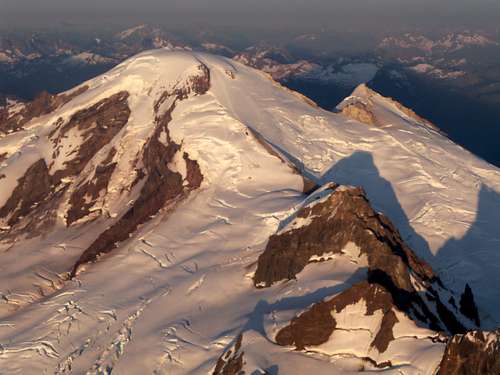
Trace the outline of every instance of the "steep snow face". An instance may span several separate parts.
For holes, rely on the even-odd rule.
[[[304,177],[318,183],[329,182],[363,186],[374,207],[390,218],[413,250],[431,264],[446,284],[460,293],[467,281],[472,287],[485,328],[500,321],[499,291],[485,286],[500,283],[498,214],[500,206],[500,171],[461,149],[417,116],[397,104],[362,87],[352,95],[369,104],[380,122],[373,126],[319,109],[299,94],[288,91],[262,73],[228,59],[205,54],[159,50],[140,54],[85,84],[85,89],[54,107],[53,111],[31,118],[19,128],[0,135],[0,209],[17,191],[30,192],[30,184],[19,181],[35,163],[40,162],[28,182],[42,176],[55,218],[34,237],[25,224],[40,209],[28,198],[13,206],[18,224],[2,218],[1,246],[0,367],[4,373],[98,374],[103,373],[205,374],[213,372],[221,352],[244,330],[243,343],[252,360],[247,367],[272,372],[275,363],[286,373],[309,370],[318,373],[353,373],[366,364],[354,349],[348,358],[342,356],[343,340],[315,353],[292,353],[269,342],[265,333],[279,328],[299,311],[358,282],[363,269],[347,257],[325,256],[325,261],[306,268],[295,280],[260,291],[252,285],[256,264],[270,237],[288,224],[304,198]],[[407,367],[405,373],[432,373],[444,348],[405,322],[397,337],[412,335],[423,338],[400,348],[390,347],[388,358],[403,366],[413,349],[430,368]],[[78,263],[89,248],[93,249],[104,233],[113,233],[121,225],[132,230],[116,242],[118,248],[96,253],[92,264]],[[88,215],[68,224],[71,196],[83,186],[98,186],[98,191],[76,196]],[[174,199],[157,202],[149,191],[169,194],[153,181],[157,171],[166,183],[176,180]],[[158,209],[150,212],[135,202],[156,203]],[[121,113],[105,111],[112,97]],[[289,355],[301,360],[300,366],[290,369]],[[99,126],[105,137],[86,132]],[[72,278],[68,277],[76,261],[79,266]],[[105,189],[101,187],[102,175],[108,176]],[[130,226],[126,220],[142,216]],[[364,310],[353,306],[349,314]],[[197,163],[202,179],[194,171]],[[74,154],[82,155],[76,165]],[[79,153],[83,144],[88,153]]]

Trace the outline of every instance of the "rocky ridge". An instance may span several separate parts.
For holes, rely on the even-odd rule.
[[[490,332],[484,331],[472,331],[465,334],[455,335],[448,341],[443,358],[439,366],[438,375],[473,375],[477,374],[494,375],[500,373],[500,330]]]
[[[285,282],[296,279],[306,267],[314,268],[317,263],[330,262],[333,258],[346,257],[366,271],[366,279],[356,283],[337,294],[317,302],[298,314],[269,338],[278,345],[306,352],[335,350],[336,345],[343,345],[338,340],[351,336],[354,343],[364,349],[358,349],[357,357],[375,369],[389,369],[397,363],[396,358],[391,356],[390,351],[400,339],[397,326],[411,322],[420,328],[429,341],[437,343],[448,342],[446,352],[442,360],[441,370],[443,374],[455,374],[457,370],[449,370],[450,363],[457,365],[458,350],[465,352],[469,349],[462,349],[464,344],[456,345],[471,335],[482,335],[482,333],[464,333],[480,324],[472,291],[468,285],[459,298],[446,288],[428,264],[417,257],[404,242],[397,230],[385,216],[374,211],[361,188],[341,186],[331,183],[311,194],[304,205],[291,217],[285,221],[281,229],[269,238],[266,248],[259,258],[253,280],[257,288],[269,288],[279,282]],[[219,359],[214,374],[241,374],[245,363],[245,331]],[[484,368],[487,374],[493,374],[492,354],[481,354],[484,349],[476,345],[467,357],[470,362],[466,367]],[[372,321],[365,328],[349,328],[349,319],[355,314],[354,319]],[[364,343],[358,332],[362,329],[370,331],[370,342]],[[357,327],[363,323],[353,323]]]

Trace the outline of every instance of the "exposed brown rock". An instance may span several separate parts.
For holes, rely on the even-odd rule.
[[[1,234],[1,239],[15,239],[20,235],[24,235],[28,238],[32,238],[47,232],[49,229],[55,225],[57,218],[57,209],[67,189],[67,186],[51,186],[50,176],[45,161],[42,159],[30,167],[25,174],[19,181],[5,205],[2,209],[3,213],[0,217],[8,218],[7,223],[9,226],[9,230]]]
[[[442,302],[438,292],[444,286],[428,264],[418,258],[402,239],[398,231],[384,215],[374,212],[361,188],[331,186],[335,190],[328,196],[305,206],[297,214],[297,218],[308,223],[302,226],[285,228],[277,234],[271,236],[264,252],[259,258],[254,278],[255,287],[268,287],[277,281],[293,279],[309,263],[312,256],[319,257],[326,253],[340,254],[350,241],[358,246],[361,256],[366,255],[368,270],[368,283],[383,288],[391,297],[393,306],[406,314],[419,324],[437,331],[447,330],[451,333],[463,333],[466,329],[457,317],[459,313],[457,309]],[[427,288],[425,300],[415,288],[411,278],[418,280],[420,285]],[[374,344],[382,350],[390,337],[379,336]],[[395,316],[387,316],[383,324],[394,325]]]
[[[142,159],[144,167],[143,173],[145,180],[138,197],[131,208],[113,225],[104,231],[83,253],[75,264],[71,272],[71,277],[75,276],[80,265],[94,261],[101,255],[112,251],[118,243],[125,240],[142,224],[146,222],[163,208],[168,205],[172,205],[185,197],[189,191],[199,187],[203,178],[197,162],[192,160],[184,152],[183,157],[186,163],[187,174],[186,181],[187,187],[184,187],[184,181],[180,174],[169,169],[168,165],[172,162],[176,153],[180,151],[180,146],[173,142],[169,134],[168,125],[172,119],[171,115],[176,105],[176,101],[183,100],[192,90],[197,94],[204,93],[209,87],[209,79],[208,68],[201,64],[202,77],[192,78],[188,88],[178,88],[174,91],[173,102],[169,108],[160,113],[162,105],[170,96],[166,92],[155,105],[155,109],[158,114],[154,133],[145,146],[143,152]],[[166,146],[159,139],[162,132],[166,133]],[[134,184],[139,182],[134,180]]]
[[[326,302],[319,302],[306,312],[293,319],[290,325],[280,330],[275,338],[277,343],[283,346],[294,346],[300,350],[304,349],[308,346],[316,346],[328,341],[336,326],[336,322],[331,314],[332,306]]]
[[[46,92],[40,93],[33,101],[26,104],[24,106],[17,114],[9,115],[9,108],[7,107],[0,109],[0,132],[5,133],[17,131],[23,128],[23,126],[33,119],[50,113],[56,109],[69,102],[70,100],[84,92],[88,89],[88,86],[83,86],[78,89],[68,94],[53,95]]]
[[[210,88],[211,83],[210,81],[211,77],[209,68],[205,64],[201,63],[198,68],[200,70],[201,74],[191,77],[189,81],[189,85],[194,93],[198,95],[202,95],[206,93]]]
[[[386,368],[391,367],[393,366],[391,361],[384,361],[379,363],[369,357],[361,357],[360,359],[371,364],[373,366],[377,368],[381,368],[382,369]]]
[[[381,310],[383,314],[382,323],[380,328],[371,344],[372,347],[376,347],[379,352],[384,352],[387,348],[389,344],[394,338],[392,331],[393,326],[398,321],[393,310],[394,304],[391,294],[381,286],[366,282],[362,282],[353,286],[345,291],[326,301],[322,301],[314,305],[307,311],[292,319],[290,325],[280,330],[276,337],[276,341],[279,345],[288,346],[295,346],[297,350],[302,350],[307,347],[320,345],[327,342],[336,328],[337,324],[333,314],[342,312],[347,306],[355,304],[361,301],[365,302],[367,307],[366,315],[373,315],[375,311]]]
[[[18,184],[5,204],[0,209],[0,218],[8,218],[7,223],[10,226],[17,224],[21,218],[27,215],[39,204],[47,197],[51,190],[50,178],[45,160],[41,159],[27,169],[24,175],[18,180]]]
[[[106,191],[111,177],[116,167],[116,163],[112,163],[112,159],[116,153],[116,149],[112,148],[105,159],[96,169],[93,178],[78,187],[72,194],[69,201],[70,208],[67,213],[66,221],[68,226],[74,222],[88,215],[102,191]]]
[[[482,331],[472,331],[465,334],[456,335],[451,338],[448,343],[437,373],[437,375],[500,375],[500,329],[492,332]]]
[[[390,342],[394,340],[393,329],[394,325],[398,322],[395,312],[391,309],[384,314],[379,331],[378,332],[371,345],[377,349],[381,353],[386,351],[390,343]]]
[[[198,95],[202,95],[206,93],[210,88],[210,70],[205,64],[202,63],[198,66],[199,74],[193,76],[189,78],[186,83],[183,83],[183,85],[174,87],[173,90],[168,91],[168,90],[163,93],[155,105],[155,112],[159,113],[162,104],[169,98],[177,98],[174,100],[183,100],[188,98],[190,94]]]
[[[325,253],[341,253],[342,249],[350,242],[355,243],[360,249],[361,254],[367,254],[370,269],[380,269],[389,275],[397,287],[409,291],[413,290],[408,271],[408,267],[425,280],[431,280],[436,277],[429,265],[417,258],[411,250],[404,243],[397,230],[386,217],[373,211],[362,189],[358,188],[349,188],[335,191],[323,202],[306,206],[298,212],[297,218],[311,218],[310,224],[275,235],[271,236],[264,252],[259,258],[254,280],[256,286],[271,286],[274,282],[293,279],[309,263],[309,259],[314,255],[320,256]]]
[[[179,145],[169,141],[168,146],[163,145],[158,139],[161,131],[170,119],[170,113],[167,113],[168,119],[162,119],[153,136],[148,142],[144,150],[143,160],[146,171],[146,180],[137,199],[132,206],[118,222],[103,232],[83,253],[73,268],[72,277],[76,274],[78,267],[82,264],[95,261],[99,255],[110,252],[120,242],[128,239],[130,234],[136,230],[139,225],[146,222],[170,201],[180,198],[184,190],[182,177],[179,173],[171,171],[168,167],[174,156],[179,150]]]
[[[221,356],[218,360],[216,366],[214,370],[213,375],[243,375],[246,373],[242,371],[243,365],[243,357],[244,353],[241,349],[242,341],[242,335],[240,334],[233,345],[225,352]]]
[[[7,159],[8,153],[4,152],[6,153],[0,153],[0,163],[1,163],[5,160]]]
[[[377,125],[378,123],[376,118],[372,110],[367,104],[360,102],[354,102],[346,105],[341,109],[341,113],[345,116],[353,119],[365,124],[372,125]]]
[[[186,179],[188,183],[188,188],[194,189],[199,188],[203,180],[203,176],[200,169],[199,164],[195,161],[190,159],[188,154],[185,151],[183,154],[183,158],[186,164],[186,175],[187,173]]]
[[[75,128],[79,130],[84,140],[79,146],[72,151],[74,155],[71,159],[64,162],[65,168],[57,171],[53,174],[53,181],[56,185],[62,178],[79,174],[99,150],[111,141],[114,136],[125,126],[128,121],[130,114],[130,110],[127,101],[129,95],[127,91],[122,91],[108,98],[102,100],[89,108],[77,112],[71,118],[60,130],[57,135],[53,140],[55,146],[54,157],[59,156],[60,148],[60,144],[70,130]]]

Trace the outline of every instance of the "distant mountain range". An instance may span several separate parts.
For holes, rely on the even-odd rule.
[[[225,56],[266,72],[282,84],[309,97],[325,109],[331,110],[358,85],[364,83],[387,96],[393,97],[435,123],[455,141],[492,163],[500,166],[500,151],[495,140],[500,137],[500,47],[498,37],[481,31],[464,30],[428,35],[416,32],[381,36],[375,44],[364,52],[336,52],[326,53],[319,48],[329,39],[321,34],[300,35],[278,45],[269,42],[241,43],[226,40],[220,34],[203,32],[189,36],[148,25],[140,25],[128,29],[111,33],[78,34],[50,33],[19,33],[0,36],[0,106],[8,96],[20,100],[30,100],[43,91],[58,93],[106,71],[125,59],[142,51],[157,48],[209,52]]]
[[[42,64],[47,61],[61,65],[61,70],[66,65],[101,65],[106,66],[119,63],[124,59],[145,50],[157,48],[196,50],[214,53],[230,57],[271,74],[276,80],[298,79],[327,82],[344,83],[351,86],[371,80],[379,67],[387,62],[380,55],[396,60],[416,72],[443,79],[458,79],[474,73],[474,67],[481,63],[481,57],[473,56],[480,51],[494,55],[500,51],[500,45],[493,37],[469,31],[458,33],[449,33],[439,38],[432,38],[419,34],[408,33],[401,36],[385,36],[374,49],[370,56],[329,56],[313,59],[298,55],[294,43],[299,44],[304,50],[308,40],[312,42],[316,40],[314,35],[298,37],[287,45],[277,46],[267,43],[261,43],[254,46],[229,46],[213,41],[214,37],[202,34],[194,38],[182,38],[159,27],[140,25],[111,35],[95,36],[81,35],[77,36],[45,33],[4,35],[0,37],[0,64],[3,70],[14,69],[13,75],[20,79],[25,73],[19,68],[26,64]]]

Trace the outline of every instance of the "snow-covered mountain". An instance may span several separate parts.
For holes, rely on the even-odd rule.
[[[378,50],[380,54],[397,62],[412,71],[424,77],[445,81],[452,85],[457,85],[474,97],[474,91],[480,92],[484,90],[483,86],[492,85],[491,80],[485,77],[493,70],[500,50],[500,45],[495,36],[480,31],[463,30],[459,32],[449,32],[431,36],[418,33],[407,33],[402,35],[386,36],[378,45]]]
[[[432,38],[416,33],[407,33],[401,36],[390,36],[383,39],[380,44],[380,48],[393,48],[395,47],[403,49],[416,49],[426,53],[448,53],[458,51],[470,47],[498,45],[498,43],[489,36],[479,33],[467,30],[463,32],[453,33],[448,33],[438,38]]]
[[[90,35],[83,34],[76,38],[63,34],[54,33],[12,34],[0,34],[0,65],[5,69],[9,68],[14,69],[24,64],[50,62],[54,64],[69,64],[85,66],[100,65],[113,66],[127,58],[145,50],[157,48],[184,49],[190,49],[190,47],[172,35],[158,27],[147,25],[139,25],[111,35],[94,34]]]
[[[303,59],[297,59],[292,56],[285,50],[273,47],[263,46],[255,46],[248,48],[242,52],[234,55],[233,59],[244,64],[263,71],[271,75],[273,79],[281,82],[285,82],[289,80],[296,80],[308,82],[315,82],[325,84],[332,84],[342,86],[353,86],[370,81],[375,75],[378,69],[377,65],[372,62],[360,61],[341,59],[335,64],[319,64]]]
[[[451,142],[432,125],[407,108],[362,86],[339,106],[339,113],[326,112],[299,94],[283,88],[266,74],[229,59],[202,53],[158,50],[137,55],[105,74],[57,96],[46,94],[27,104],[12,102],[0,110],[0,295],[0,368],[2,374],[299,374],[348,374],[368,371],[395,374],[453,374],[472,367],[486,374],[499,373],[500,337],[494,330],[500,323],[499,262],[500,171]]]

